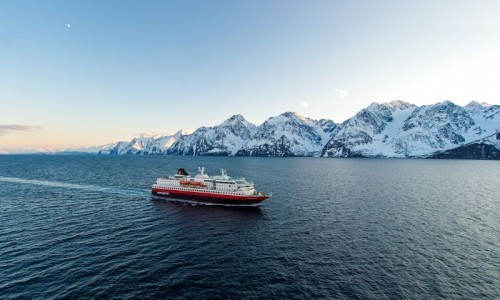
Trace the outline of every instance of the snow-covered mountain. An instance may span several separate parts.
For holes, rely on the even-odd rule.
[[[219,125],[212,127],[202,127],[193,132],[192,134],[183,136],[172,145],[168,150],[168,154],[187,155],[225,155],[234,156],[252,137],[256,129],[255,125],[247,121],[243,116],[238,114],[231,117]]]
[[[69,154],[95,154],[103,152],[109,151],[109,149],[113,147],[117,144],[116,143],[112,143],[108,144],[95,146],[92,146],[76,148],[67,148],[62,150],[56,151],[42,151],[45,152],[51,152]]]
[[[212,127],[201,127],[189,134],[179,132],[172,136],[143,136],[127,141],[119,142],[99,151],[98,154],[121,155],[130,154],[139,155],[160,154],[183,155],[264,156],[319,156],[325,144],[331,137],[337,126],[333,121],[325,119],[319,120],[313,120],[292,112],[288,112],[275,117],[271,117],[261,125],[257,126],[249,122],[241,115],[234,115],[219,125]]]
[[[337,125],[333,121],[323,119],[318,121],[307,118],[292,112],[287,112],[275,117],[270,118],[260,125],[250,141],[235,154],[243,156],[319,156],[325,144],[330,138]]]
[[[402,101],[394,101],[387,103],[374,103],[359,112],[353,117],[345,121],[339,125],[339,129],[332,138],[326,145],[323,150],[322,156],[337,157],[352,157],[383,156],[390,156],[385,153],[387,148],[386,144],[389,143],[398,136],[402,123],[416,108],[416,106]]]
[[[431,105],[418,106],[398,100],[386,103],[373,103],[340,125],[326,119],[314,120],[292,112],[287,112],[268,119],[259,126],[249,123],[242,115],[234,115],[219,125],[211,127],[201,127],[193,132],[180,131],[173,135],[142,136],[128,141],[97,147],[94,153],[116,155],[130,154],[143,155],[218,155],[241,156],[312,156],[335,157],[434,157],[452,149],[463,149],[455,153],[465,153],[462,146],[485,144],[488,152],[494,153],[500,146],[493,142],[500,129],[500,106],[473,102],[463,107],[447,101]],[[496,156],[492,154],[483,157],[491,158]],[[86,152],[93,152],[90,148]]]
[[[129,141],[121,141],[104,148],[97,152],[97,154],[119,155],[130,154],[138,155],[167,154],[167,150],[180,138],[191,133],[190,131],[181,130],[172,135],[162,135],[158,134],[152,135],[142,135]]]
[[[367,108],[360,111],[357,115],[341,124],[340,129],[327,144],[323,150],[323,156],[334,157],[423,157],[428,156],[437,151],[455,148],[461,145],[483,138],[500,130],[500,106],[483,104],[472,102],[463,108],[449,101],[418,107],[414,105],[400,101],[394,101],[389,103],[373,103]]]

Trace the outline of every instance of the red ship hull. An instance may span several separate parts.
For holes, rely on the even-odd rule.
[[[208,192],[198,191],[180,190],[164,188],[152,188],[152,194],[163,197],[174,199],[182,200],[199,202],[203,203],[223,205],[246,206],[255,206],[269,197],[270,196],[264,195],[248,195],[250,196],[242,195],[219,194]]]

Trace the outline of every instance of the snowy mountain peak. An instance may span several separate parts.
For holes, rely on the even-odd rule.
[[[393,111],[399,110],[403,110],[416,107],[415,105],[399,100],[393,100],[393,101],[381,103],[373,102],[368,106],[365,110],[375,114],[379,114],[386,115],[386,117],[388,117],[387,115],[392,115]]]
[[[153,132],[155,133],[141,133],[140,132],[139,137],[135,138],[138,139],[146,139],[155,138],[160,136],[164,136],[166,134],[159,133]]]
[[[296,112],[287,111],[289,112],[287,112],[283,113],[279,116],[283,116],[283,117],[296,119],[304,121],[304,120],[309,119]]]
[[[473,100],[473,101],[470,102],[464,107],[469,108],[478,108],[482,109],[483,108],[487,108],[493,106],[495,106],[486,102],[478,102]]]
[[[232,116],[217,126],[211,127],[201,127],[189,135],[185,135],[179,138],[168,150],[168,154],[193,155],[235,155],[247,141],[251,139],[255,131],[256,126],[247,121],[242,115],[238,114]]]
[[[384,103],[388,106],[395,109],[399,109],[401,110],[413,107],[416,107],[416,105],[400,100],[394,100],[387,103]]]
[[[474,101],[471,101],[464,107],[469,108],[481,108],[484,106],[482,105],[476,101],[472,100]]]
[[[454,107],[458,106],[458,105],[454,103],[449,100],[446,100],[441,102],[434,105],[429,105],[432,106],[445,106]]]
[[[232,116],[227,120],[230,121],[246,121],[246,119],[240,114],[236,114]]]
[[[255,127],[255,125],[249,122],[240,114],[237,114],[232,116],[218,126],[221,126],[225,127],[230,126],[234,127],[235,126],[240,126],[251,128]]]
[[[468,103],[464,108],[466,110],[471,114],[474,115],[482,114],[491,106],[487,105],[484,105],[475,101],[472,101]]]
[[[364,109],[370,111],[375,111],[379,109],[383,106],[383,104],[375,102],[372,102],[369,106]],[[362,111],[358,112],[359,113]]]
[[[193,131],[189,129],[182,129],[178,131],[173,135],[172,135],[175,139],[179,139],[180,137],[184,135],[188,135],[192,133]]]

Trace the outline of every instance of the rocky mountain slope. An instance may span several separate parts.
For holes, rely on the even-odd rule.
[[[418,106],[400,101],[379,104],[373,103],[367,108],[362,110],[357,115],[341,124],[340,129],[325,146],[321,155],[331,157],[427,157],[435,152],[454,148],[486,137],[500,130],[500,106],[483,104],[472,102],[464,107],[446,101],[432,105]]]
[[[500,132],[496,132],[496,133],[492,135],[482,139],[463,145],[459,146],[455,148],[443,151],[439,151],[431,155],[430,157],[435,158],[442,158],[465,159],[489,159],[500,160]]]

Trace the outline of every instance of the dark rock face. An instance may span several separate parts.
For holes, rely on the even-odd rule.
[[[382,116],[380,116],[369,111],[365,109],[364,109],[356,115],[357,119],[359,119],[355,121],[361,123],[365,126],[368,126],[372,128],[373,132],[373,133],[378,134],[383,131],[386,125],[386,122],[391,121],[392,121],[392,116],[387,116],[386,114],[382,114]]]
[[[340,130],[334,134],[333,138],[326,144],[322,151],[322,156],[352,157],[352,152],[350,149],[358,145],[370,144],[373,140],[372,136],[381,132],[382,132],[386,124],[383,120],[374,114],[366,110],[363,110],[354,117],[346,121],[340,125]]]
[[[454,129],[451,124],[447,123],[447,124],[438,129],[439,134],[445,139],[450,141],[454,144],[459,144],[465,142],[465,140],[462,135],[458,134]]]
[[[353,146],[363,144],[367,144],[372,142],[372,137],[364,131],[360,131],[353,135],[346,135],[338,139],[332,139],[325,147],[322,153],[322,156],[329,155],[327,156],[344,157],[367,157],[362,153],[357,151],[353,151],[352,148]],[[335,153],[331,152],[335,148]]]
[[[241,150],[237,152],[236,156],[249,156],[272,157],[290,157],[297,156],[290,150],[291,142],[286,136],[282,136],[276,140],[274,144],[263,144],[256,148],[248,149]]]
[[[460,130],[467,130],[476,124],[463,107],[456,105],[448,101],[436,105],[417,107],[405,122],[402,130],[407,131],[417,127],[429,129],[439,124],[443,124],[448,128],[442,129],[450,132]]]
[[[318,121],[319,126],[323,129],[323,132],[328,133],[333,133],[337,128],[337,124],[335,123],[331,120],[326,119],[322,119]]]
[[[484,111],[484,115],[488,120],[492,120],[500,115],[500,105],[492,105]]]
[[[481,159],[500,160],[500,150],[491,145],[483,143],[474,143],[452,149],[435,154],[430,158],[437,158],[460,159]],[[497,134],[497,139],[500,134]]]

